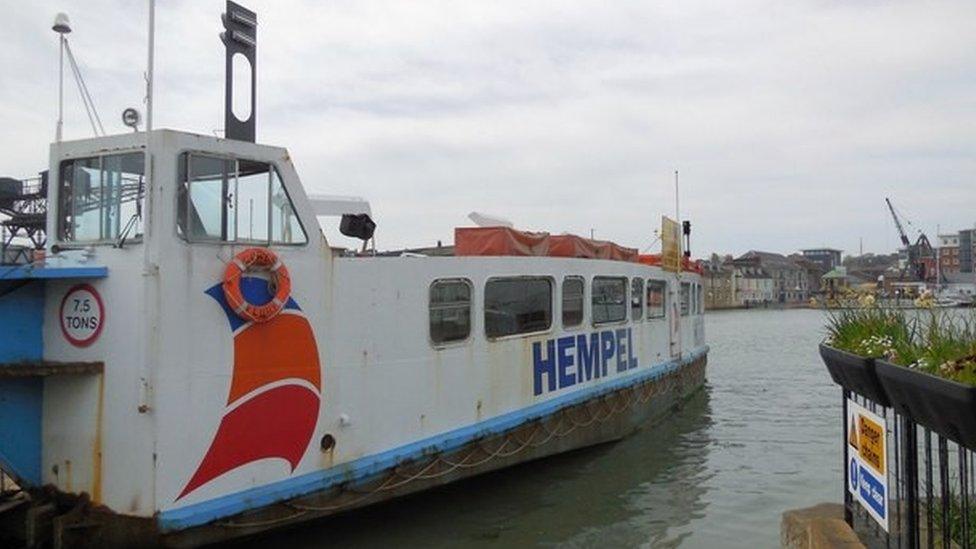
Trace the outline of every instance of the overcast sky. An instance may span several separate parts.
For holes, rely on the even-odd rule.
[[[259,16],[258,141],[288,147],[308,192],[365,196],[371,200],[380,248],[447,243],[472,209],[511,218],[519,228],[588,234],[641,248],[651,245],[661,214],[674,212],[673,172],[680,169],[682,217],[693,220],[693,252],[790,251],[823,244],[856,253],[861,236],[865,251],[892,251],[898,242],[882,199],[888,195],[915,225],[931,234],[973,226],[976,216],[976,2],[572,2],[243,1]],[[0,1],[0,174],[24,177],[44,168],[56,125],[58,37],[49,29],[56,11],[68,12],[74,31],[69,37],[108,133],[126,132],[119,115],[126,106],[142,107],[146,41],[146,1]],[[218,38],[223,1],[157,1],[156,126],[209,134],[223,127],[223,50]],[[65,138],[89,137],[90,129],[75,87],[66,87]]]

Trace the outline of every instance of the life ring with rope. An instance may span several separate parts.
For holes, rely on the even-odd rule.
[[[242,319],[259,323],[267,322],[279,314],[290,298],[291,282],[288,269],[270,249],[253,247],[241,251],[227,264],[222,284],[223,293],[228,305]],[[246,273],[261,270],[268,271],[270,275],[269,287],[273,296],[266,304],[258,305],[248,302],[244,296],[241,287],[241,278]]]

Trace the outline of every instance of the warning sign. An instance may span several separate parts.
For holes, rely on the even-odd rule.
[[[848,417],[846,423],[848,452],[848,489],[853,496],[868,512],[877,523],[888,532],[888,486],[886,469],[887,431],[886,420],[855,402],[848,399]]]
[[[90,346],[98,337],[102,330],[104,319],[104,307],[99,293],[90,284],[80,284],[71,288],[62,299],[60,307],[60,321],[62,333],[71,344],[80,347]]]
[[[884,444],[885,438],[884,425],[869,418],[863,414],[858,417],[858,424],[857,429],[860,445],[858,450],[861,458],[871,465],[880,476],[885,474]]]

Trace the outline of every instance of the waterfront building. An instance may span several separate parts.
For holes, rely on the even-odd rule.
[[[735,281],[734,301],[737,306],[750,306],[763,305],[773,302],[774,296],[774,289],[773,278],[761,266],[751,261],[740,262],[738,259],[733,262],[734,270],[733,276]]]
[[[821,292],[821,278],[826,272],[819,263],[811,260],[800,254],[792,254],[788,257],[803,270],[805,281],[805,298],[808,299]]]
[[[898,253],[886,254],[879,254],[867,253],[859,256],[848,256],[844,258],[843,263],[849,277],[855,277],[861,284],[868,283],[876,283],[886,279],[899,280],[901,267]]]
[[[731,256],[722,257],[713,253],[709,259],[701,260],[703,271],[703,278],[704,302],[706,310],[711,310],[736,307],[740,305],[735,300],[736,290],[736,271],[732,264]]]
[[[939,267],[942,274],[947,275],[960,272],[960,264],[958,240],[958,235],[951,235],[956,243],[956,245],[940,245],[939,250]],[[943,240],[944,236],[940,234],[939,239],[941,244]]]
[[[806,270],[791,259],[779,253],[752,250],[734,260],[738,265],[759,267],[762,271],[768,274],[772,281],[771,300],[779,303],[798,302],[807,300],[809,296],[808,280]]]
[[[821,268],[825,273],[830,271],[842,263],[841,258],[842,250],[824,247],[822,248],[814,248],[801,250],[802,255],[806,258],[819,264]]]
[[[828,297],[832,298],[847,289],[851,286],[851,278],[847,272],[847,268],[843,266],[839,266],[826,273],[822,278],[823,290]]]
[[[959,231],[958,238],[958,249],[959,271],[965,273],[974,273],[974,248],[976,248],[976,230],[972,229],[968,229]]]

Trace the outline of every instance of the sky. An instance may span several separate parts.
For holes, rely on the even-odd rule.
[[[455,226],[471,225],[466,215],[474,210],[511,219],[521,229],[588,235],[651,251],[661,215],[675,212],[674,171],[679,170],[681,217],[693,223],[692,250],[695,256],[762,250],[785,252],[826,245],[850,252],[893,252],[899,242],[883,199],[888,195],[915,230],[951,232],[976,223],[976,2],[783,1],[683,2],[528,1],[456,2],[246,0],[240,3],[258,12],[258,142],[288,147],[307,192],[367,197],[377,223],[376,244],[381,249],[451,243]],[[129,0],[0,1],[0,175],[27,177],[46,167],[57,115],[58,40],[50,28],[56,12],[68,12],[73,29],[69,39],[108,134],[125,132],[119,113],[128,106],[143,109],[148,3]],[[223,128],[223,47],[218,38],[223,1],[158,0],[154,126],[211,134]],[[73,81],[65,80],[65,139],[88,138],[92,133]],[[336,220],[323,219],[332,244],[351,245],[335,236]]]

